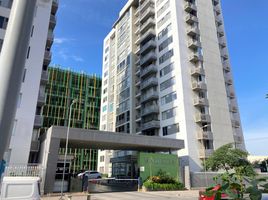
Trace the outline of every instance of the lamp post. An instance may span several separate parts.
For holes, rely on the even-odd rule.
[[[66,163],[67,153],[68,145],[69,135],[70,127],[72,112],[72,106],[79,101],[77,100],[79,99],[74,99],[71,104],[70,107],[69,118],[67,130],[66,139],[65,153],[64,157],[64,161],[63,174],[61,186],[61,195],[60,200],[61,200],[65,199],[63,197],[63,188],[65,173]]]

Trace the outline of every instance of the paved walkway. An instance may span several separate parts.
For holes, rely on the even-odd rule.
[[[91,196],[91,200],[197,200],[198,198],[198,191],[169,191],[167,192],[122,192],[106,193],[92,194]],[[72,200],[86,200],[86,198],[87,197],[79,195],[81,196],[74,196],[73,195]],[[59,197],[43,197],[42,200],[55,200],[59,199]]]

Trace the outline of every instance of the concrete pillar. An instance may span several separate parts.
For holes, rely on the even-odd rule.
[[[23,74],[28,48],[30,37],[31,29],[33,21],[36,4],[36,0],[14,0],[10,16],[6,33],[0,58],[0,139],[0,161],[2,160],[7,147],[9,145],[8,142],[11,135],[14,118],[16,112],[17,106],[17,102],[22,81]]]

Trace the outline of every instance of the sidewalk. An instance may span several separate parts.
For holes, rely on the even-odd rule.
[[[171,191],[151,192],[121,192],[107,193],[91,194],[91,200],[121,200],[119,199],[126,200],[180,200],[197,200],[198,198],[198,191],[196,190],[192,190],[190,191]],[[72,200],[85,200],[88,198],[82,193],[78,193],[80,194],[73,194]],[[42,200],[58,200],[60,196],[54,197],[56,196],[52,197],[43,197]]]

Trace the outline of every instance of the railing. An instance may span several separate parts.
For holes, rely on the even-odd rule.
[[[153,59],[157,59],[156,54],[154,51],[152,51],[150,52],[144,56],[141,60],[141,64],[143,64],[147,62],[148,60],[152,58]]]
[[[150,72],[155,72],[156,74],[158,70],[157,69],[156,65],[152,64],[147,67],[142,69],[141,72],[141,77],[145,76],[146,74]]]
[[[26,165],[10,165],[5,168],[4,176],[15,176],[32,177],[38,177],[43,178],[43,175],[45,171],[42,165],[36,164],[30,164]]]

